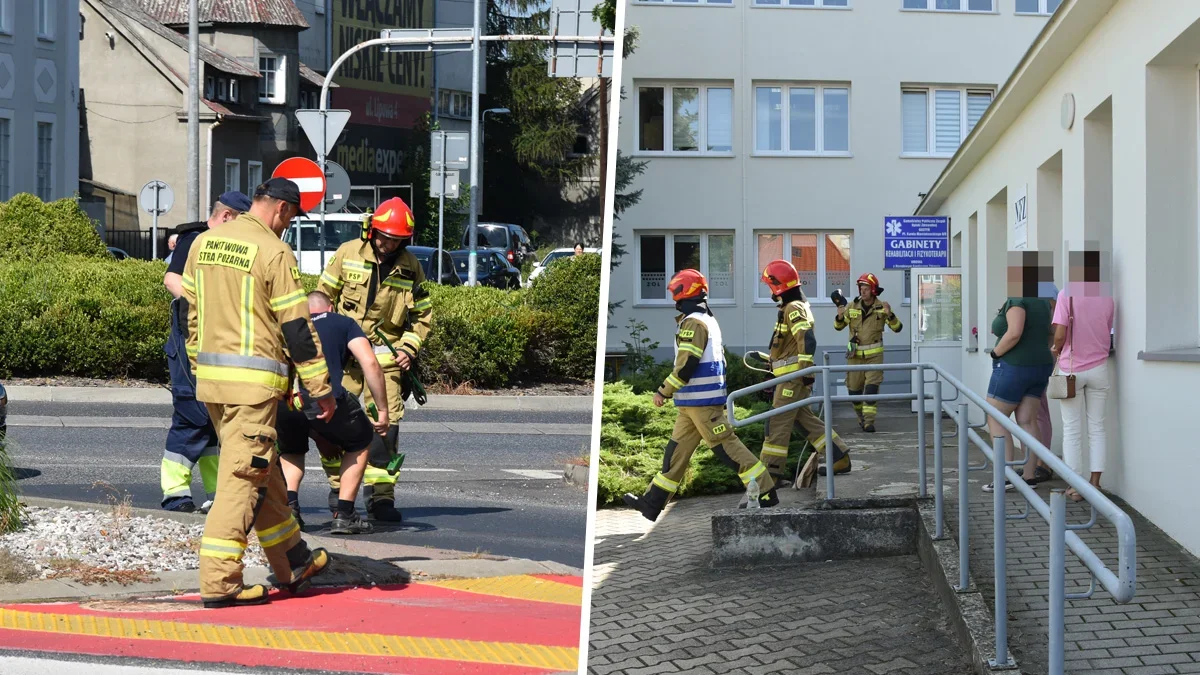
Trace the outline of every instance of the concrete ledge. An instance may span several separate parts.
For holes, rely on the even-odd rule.
[[[713,567],[749,564],[786,564],[915,554],[919,518],[911,505],[904,507],[867,508],[842,505],[827,505],[822,508],[776,508],[761,510],[725,510],[716,512],[712,517],[713,557]]]
[[[933,540],[933,534],[936,530],[935,507],[932,499],[918,500],[917,508],[919,532],[917,546],[917,553],[946,609],[957,637],[972,661],[976,675],[994,675],[1019,673],[1015,658],[1009,651],[1010,668],[994,669],[987,663],[995,658],[995,629],[994,614],[985,603],[973,580],[968,576],[969,586],[964,593],[956,590],[959,574],[959,553],[956,538],[948,532],[945,539]]]
[[[5,387],[11,402],[36,402],[170,405],[173,399],[168,387],[79,387],[14,385]],[[477,395],[473,396],[431,395],[423,408],[433,410],[476,411],[592,411],[595,404],[595,396],[547,396]],[[415,404],[409,403],[409,409],[415,409]]]

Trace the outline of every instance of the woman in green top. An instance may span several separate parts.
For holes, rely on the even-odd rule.
[[[1036,438],[1039,433],[1037,420],[1042,398],[1053,370],[1054,358],[1050,350],[1047,337],[1051,329],[1052,314],[1049,301],[1043,298],[1031,297],[1010,297],[992,322],[992,333],[999,339],[992,351],[993,367],[986,400],[1006,416],[1016,411],[1016,419],[1021,428]],[[1007,461],[1014,461],[1016,453],[1011,435],[998,421],[989,417],[988,424],[992,438],[1004,438]],[[1034,483],[1037,460],[1031,452],[1023,476],[1028,483]],[[989,492],[996,488],[992,483],[982,488]],[[1005,480],[1005,491],[1015,488]]]

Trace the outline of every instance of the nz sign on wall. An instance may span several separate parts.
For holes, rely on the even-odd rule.
[[[929,267],[949,267],[949,217],[931,217],[891,216],[884,219],[884,269],[907,269]]]
[[[380,49],[364,49],[351,56],[339,69],[334,79],[339,86],[333,95],[338,107],[351,110],[351,119],[357,124],[411,128],[418,118],[430,109],[432,85],[432,54],[419,52],[387,53]],[[433,0],[333,0],[333,53],[338,56],[363,41],[379,38],[381,30],[388,28],[433,28]]]

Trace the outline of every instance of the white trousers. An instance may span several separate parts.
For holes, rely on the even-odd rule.
[[[1110,389],[1109,368],[1107,361],[1088,370],[1075,373],[1075,398],[1060,400],[1063,423],[1063,459],[1071,469],[1088,479],[1090,474],[1082,469],[1082,428],[1085,415],[1089,442],[1090,472],[1104,472],[1106,453],[1106,434],[1104,422],[1106,409],[1106,400]]]

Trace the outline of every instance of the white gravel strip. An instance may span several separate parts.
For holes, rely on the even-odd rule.
[[[189,525],[172,520],[149,517],[121,517],[115,514],[120,509],[90,510],[59,508],[28,507],[26,511],[25,525],[20,531],[0,536],[0,546],[34,567],[39,578],[46,578],[54,569],[50,564],[53,559],[79,560],[85,565],[116,571],[137,570],[156,572],[198,569],[198,555],[194,548],[198,546],[203,530],[203,524]],[[262,566],[266,564],[261,548],[253,537],[242,561],[248,566]]]

